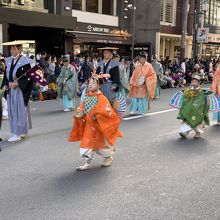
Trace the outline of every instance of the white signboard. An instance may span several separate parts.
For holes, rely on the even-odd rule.
[[[110,33],[110,29],[109,28],[97,27],[90,25],[88,26],[87,27],[87,31],[89,32],[93,32],[106,33]]]
[[[209,29],[210,28],[198,28],[197,38],[197,42],[200,43],[208,43]]]

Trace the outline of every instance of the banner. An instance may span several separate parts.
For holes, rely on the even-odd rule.
[[[40,66],[37,65],[35,66],[25,73],[27,77],[31,79],[37,83],[38,84],[42,86],[46,86],[47,84],[47,82],[45,78],[44,77],[44,72]]]

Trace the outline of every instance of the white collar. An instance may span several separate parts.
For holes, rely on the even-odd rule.
[[[22,55],[20,54],[18,54],[18,55],[14,57],[12,56],[10,56],[14,59],[16,59],[20,56]]]

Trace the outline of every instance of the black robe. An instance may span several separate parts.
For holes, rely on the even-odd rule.
[[[110,75],[110,76],[109,80],[113,82],[111,83],[116,86],[115,92],[118,92],[120,83],[120,74],[118,64],[119,63],[111,60],[105,65],[104,61],[102,61],[100,62],[96,72],[98,74],[106,74],[106,73]]]

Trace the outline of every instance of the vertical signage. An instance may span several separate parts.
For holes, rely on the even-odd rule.
[[[200,43],[208,43],[209,28],[198,28],[197,38],[197,42]]]

